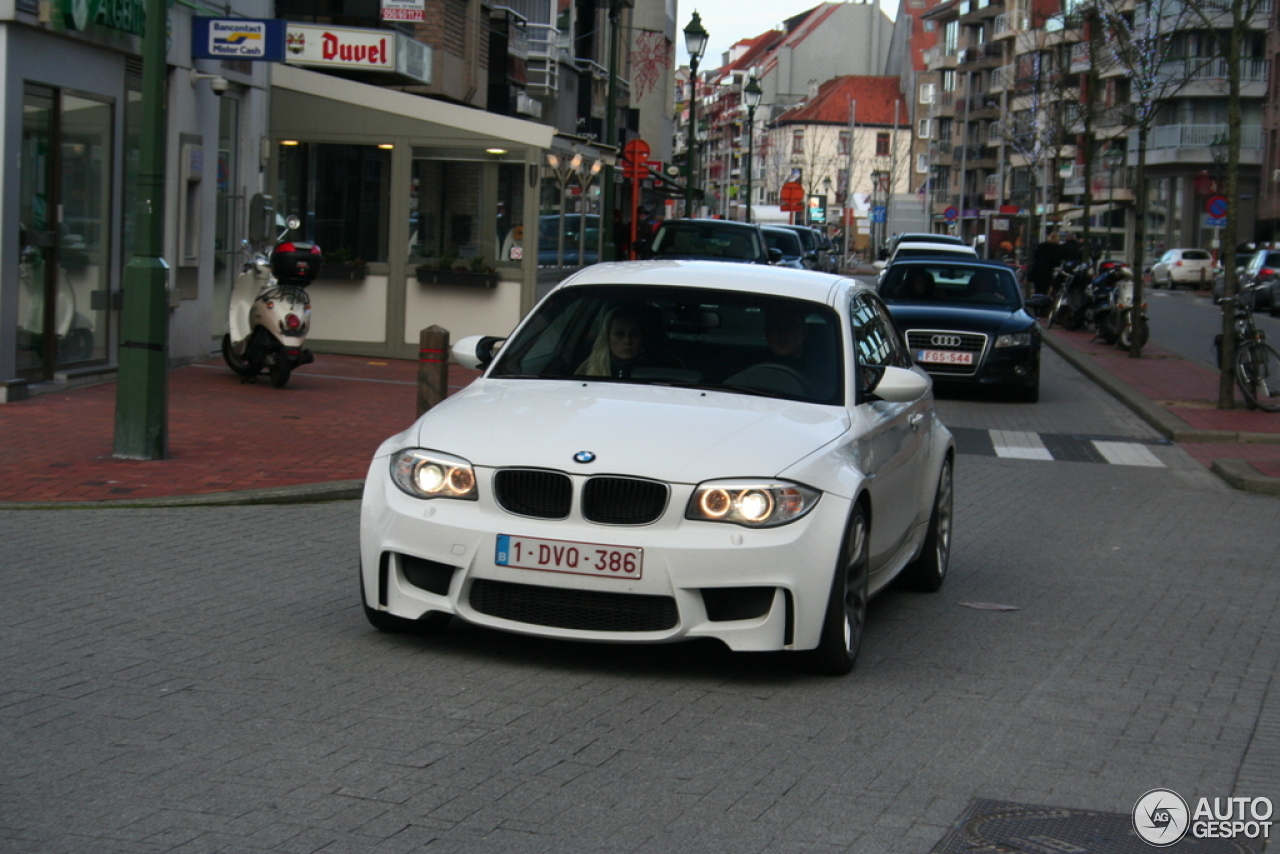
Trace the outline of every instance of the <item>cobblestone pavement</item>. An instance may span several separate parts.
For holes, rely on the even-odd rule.
[[[381,635],[363,621],[356,586],[358,503],[349,501],[304,506],[0,511],[0,744],[0,852],[395,852],[928,852],[976,798],[1125,813],[1146,790],[1164,785],[1187,797],[1265,796],[1280,802],[1280,572],[1280,499],[1229,489],[1174,446],[1151,446],[1165,466],[1145,467],[963,455],[958,458],[956,537],[951,577],[937,595],[890,591],[873,602],[862,658],[850,678],[799,675],[784,655],[734,655],[713,645],[646,647],[568,644],[501,634],[456,624],[436,639]],[[1051,362],[1054,379],[1038,405],[944,399],[943,416],[960,427],[1151,438],[1149,429],[1098,391],[1081,392],[1060,362]]]

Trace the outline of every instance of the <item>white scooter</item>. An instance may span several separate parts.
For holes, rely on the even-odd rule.
[[[54,328],[58,351],[57,359],[59,365],[85,361],[94,357],[94,325],[91,319],[77,308],[75,293],[65,269],[59,266],[56,294]],[[18,325],[19,349],[39,351],[44,323],[44,260],[35,247],[23,246],[20,258],[19,276],[20,280]]]
[[[289,218],[269,256],[246,240],[242,242],[249,257],[234,285],[229,304],[229,332],[223,337],[222,352],[227,365],[247,383],[266,370],[273,388],[285,387],[294,368],[315,361],[311,351],[303,347],[310,321],[310,299],[305,286],[318,276],[323,259],[320,248],[313,243],[298,241],[284,241],[284,235],[300,226],[300,220],[295,216]]]

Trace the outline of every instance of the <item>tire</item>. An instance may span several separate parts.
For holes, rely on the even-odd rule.
[[[285,359],[278,355],[276,359],[268,368],[270,382],[273,388],[279,389],[284,387],[288,383],[292,369],[292,365]]]
[[[953,460],[948,456],[940,473],[928,530],[920,556],[905,569],[901,577],[902,582],[908,589],[924,592],[934,592],[941,588],[947,574],[951,547],[954,497],[953,478]]]
[[[257,369],[246,361],[235,355],[231,343],[229,333],[222,338],[222,354],[225,362],[232,371],[242,378],[252,378],[258,373]]]
[[[1248,406],[1271,412],[1280,411],[1280,355],[1267,344],[1259,342],[1248,342],[1237,351],[1236,366],[1236,381]]]
[[[1119,330],[1117,336],[1117,346],[1126,350],[1130,348],[1132,343],[1133,327],[1129,321],[1130,311],[1126,310],[1119,315]],[[1150,337],[1149,323],[1141,322],[1141,329],[1139,347],[1145,347]]]
[[[857,504],[853,510],[843,538],[825,613],[823,626],[818,647],[807,654],[808,663],[814,671],[826,675],[845,675],[851,671],[859,651],[865,626],[868,599],[869,551],[870,527],[863,504]]]

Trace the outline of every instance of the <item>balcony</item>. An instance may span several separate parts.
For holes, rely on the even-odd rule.
[[[1148,166],[1171,164],[1213,164],[1213,157],[1209,146],[1219,138],[1226,139],[1227,126],[1223,124],[1208,125],[1172,125],[1153,128],[1148,139],[1146,162]],[[1255,125],[1241,127],[1240,166],[1255,167],[1262,164],[1262,127]],[[1129,132],[1129,151],[1137,150],[1137,132]]]
[[[1229,75],[1229,64],[1227,59],[1222,57],[1193,57],[1164,63],[1160,67],[1160,86],[1175,87],[1183,83],[1177,94],[1181,97],[1221,97],[1225,91],[1223,86]],[[1269,70],[1268,60],[1257,58],[1243,58],[1240,65],[1241,96],[1251,98],[1260,98],[1265,96]]]
[[[1087,187],[1091,188],[1092,201],[1119,200],[1133,200],[1133,193],[1135,168],[1126,166],[1113,170],[1095,163],[1092,169],[1092,174],[1087,186],[1085,180],[1084,168],[1081,164],[1073,166],[1070,173],[1063,180],[1063,194],[1070,196],[1084,195]]]
[[[945,45],[938,45],[925,51],[924,56],[927,68],[931,71],[942,69],[954,69],[958,62],[957,50],[953,48],[949,50]]]
[[[992,72],[989,85],[989,91],[994,92],[1005,91],[1012,88],[1015,78],[1015,66],[1011,64],[995,68]]]
[[[996,17],[991,34],[991,39],[1001,39],[1011,37],[1023,32],[1029,28],[1029,14],[1024,10],[1019,9],[1007,12]]]
[[[527,90],[536,95],[550,95],[558,91],[559,56],[560,32],[554,25],[532,24],[525,26],[528,34],[527,47],[528,52],[527,69]]]

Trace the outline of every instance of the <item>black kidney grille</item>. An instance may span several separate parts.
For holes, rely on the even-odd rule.
[[[645,632],[669,630],[678,624],[678,612],[673,598],[662,596],[586,591],[528,585],[482,579],[477,579],[472,583],[469,599],[471,606],[480,612],[491,616],[528,624],[567,629],[603,632]]]
[[[590,521],[608,524],[646,524],[657,520],[662,514],[668,501],[668,488],[666,484],[641,479],[613,477],[597,477],[589,479],[583,491],[582,507],[583,517]]]
[[[562,519],[569,515],[572,501],[572,485],[568,476],[559,472],[528,469],[502,469],[495,473],[494,484],[495,497],[501,507],[511,513],[539,518]]]

